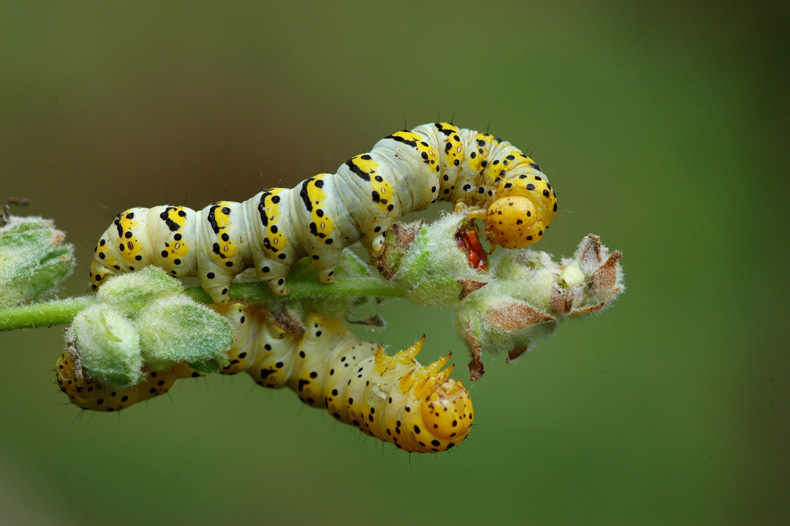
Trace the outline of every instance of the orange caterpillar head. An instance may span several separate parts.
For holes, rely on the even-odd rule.
[[[499,245],[511,249],[526,247],[540,240],[557,213],[557,201],[555,193],[544,174],[530,165],[528,173],[516,176],[509,175],[498,182],[493,201],[487,211],[485,231],[490,242],[494,245]]]
[[[409,430],[414,448],[407,450],[417,452],[435,452],[447,450],[462,442],[470,432],[474,417],[472,402],[468,392],[461,382],[449,378],[453,367],[442,370],[452,356],[448,355],[426,366],[417,368],[403,376],[400,381],[401,390],[409,392],[410,397],[419,404],[419,414],[404,414],[405,429]],[[393,357],[393,361],[413,359],[424,341],[424,337],[409,349],[400,352]],[[411,434],[412,429],[418,434]]]
[[[449,443],[444,447],[447,449],[463,441],[470,432],[474,416],[470,395],[460,380],[447,379],[434,387],[432,391],[422,400],[421,408],[422,418],[431,434],[439,439]]]

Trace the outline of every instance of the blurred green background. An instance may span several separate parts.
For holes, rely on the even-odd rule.
[[[568,256],[586,233],[596,232],[610,248],[622,250],[628,290],[611,310],[596,318],[566,325],[515,366],[491,358],[486,376],[472,387],[478,423],[466,444],[447,455],[409,457],[299,403],[293,392],[257,389],[246,376],[180,383],[168,396],[114,415],[79,413],[55,386],[53,368],[62,347],[62,327],[0,334],[0,518],[4,524],[212,524],[220,521],[289,524],[422,523],[643,524],[773,524],[788,521],[788,403],[790,395],[786,296],[788,165],[788,8],[786,3],[626,2],[591,3],[461,2],[340,3],[286,2],[52,3],[0,3],[0,197],[28,197],[34,204],[21,212],[55,218],[77,247],[78,265],[63,294],[85,294],[92,247],[114,214],[132,205],[185,204],[198,208],[218,199],[244,200],[268,185],[290,186],[309,175],[334,168],[394,130],[451,117],[458,126],[489,130],[532,153],[558,190],[560,213],[539,249]],[[399,349],[427,332],[426,359],[452,350],[465,378],[465,349],[451,328],[452,315],[390,302],[380,309],[390,322],[387,331],[358,335]]]

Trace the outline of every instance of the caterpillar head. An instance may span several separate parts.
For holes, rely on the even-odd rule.
[[[473,418],[472,402],[468,392],[461,382],[451,379],[447,379],[435,387],[423,400],[421,407],[422,416],[426,426],[432,435],[440,439],[446,440],[455,445],[463,441],[470,431]]]
[[[490,243],[511,249],[523,248],[535,243],[541,238],[556,215],[557,209],[556,195],[544,174],[531,167],[528,173],[504,178],[497,184],[493,201],[487,210],[485,231]]]
[[[432,449],[426,444],[424,451],[437,451],[451,448],[464,440],[470,431],[474,416],[470,395],[461,382],[448,378],[454,367],[441,370],[447,363],[452,356],[448,355],[432,363],[416,370],[412,378],[414,395],[420,402],[420,415],[427,432],[436,439],[431,442]]]

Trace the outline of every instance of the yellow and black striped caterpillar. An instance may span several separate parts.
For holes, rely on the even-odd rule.
[[[380,346],[359,340],[350,333],[340,319],[326,319],[318,313],[311,313],[300,320],[287,310],[274,315],[261,308],[241,303],[228,303],[212,307],[226,317],[237,331],[237,341],[228,352],[229,363],[222,372],[228,375],[246,371],[260,386],[273,388],[290,387],[307,405],[325,409],[339,421],[356,426],[362,431],[410,452],[437,452],[450,449],[465,439],[470,430],[474,415],[469,394],[461,382],[448,378],[453,366],[441,371],[449,359],[449,355],[423,368],[415,359],[425,338],[392,357],[387,356]],[[143,382],[128,388],[118,388],[102,385],[87,378],[73,349],[66,349],[55,367],[59,388],[80,408],[101,411],[116,411],[167,392],[177,378],[198,377],[200,373],[183,364],[161,371],[148,371]]]
[[[514,146],[491,135],[457,127],[447,123],[435,123],[392,134],[378,142],[369,153],[358,155],[344,163],[335,174],[318,174],[290,189],[270,187],[244,202],[218,202],[198,211],[179,206],[129,209],[119,215],[98,242],[91,268],[91,285],[96,288],[109,276],[151,265],[159,266],[175,277],[196,276],[215,302],[227,301],[228,288],[234,276],[251,267],[276,295],[288,293],[285,278],[296,259],[310,256],[322,282],[331,282],[342,249],[359,240],[374,253],[382,246],[385,231],[405,213],[422,210],[439,199],[453,203],[474,219],[484,219],[486,235],[492,244],[512,248],[525,247],[541,239],[557,212],[556,194],[537,164]]]

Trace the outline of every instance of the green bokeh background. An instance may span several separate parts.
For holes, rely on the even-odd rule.
[[[393,450],[299,403],[292,392],[257,389],[247,377],[219,377],[177,385],[168,396],[115,415],[82,413],[67,403],[54,384],[53,365],[62,348],[62,327],[0,334],[0,520],[7,524],[207,524],[229,522],[384,524],[424,523],[643,524],[770,524],[788,521],[788,405],[787,262],[788,4],[678,2],[544,3],[463,1],[379,3],[265,2],[82,3],[0,2],[0,195],[31,198],[27,213],[54,218],[77,248],[79,266],[64,288],[64,294],[84,294],[92,246],[114,214],[129,206],[184,202],[198,208],[220,198],[244,200],[267,185],[289,186],[317,171],[330,170],[392,131],[442,118],[468,128],[487,129],[532,153],[548,174],[559,196],[560,212],[540,249],[568,256],[585,233],[596,232],[608,246],[622,250],[628,290],[615,307],[599,317],[569,324],[515,366],[491,359],[485,378],[471,387],[478,420],[469,441],[449,454],[422,457]],[[451,328],[451,314],[392,303],[380,307],[390,328],[364,337],[400,348],[427,332],[426,359],[452,350],[464,378],[465,350]]]

